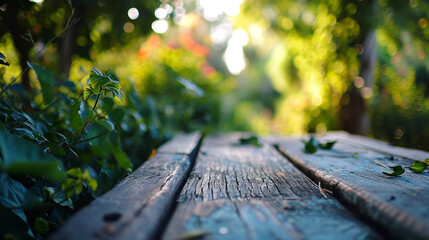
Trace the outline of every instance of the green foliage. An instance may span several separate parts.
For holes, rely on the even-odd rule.
[[[1,182],[0,193],[0,214],[9,220],[0,224],[0,235],[22,238],[31,238],[44,236],[62,224],[74,210],[89,199],[99,196],[113,187],[118,181],[126,176],[133,170],[133,166],[137,167],[147,158],[154,148],[158,147],[167,138],[161,132],[157,135],[149,133],[157,128],[141,128],[142,124],[150,124],[150,114],[143,118],[146,108],[140,106],[141,99],[130,89],[126,97],[126,104],[115,100],[122,98],[121,85],[117,76],[110,72],[105,74],[94,68],[88,78],[88,89],[93,88],[87,100],[83,99],[85,90],[77,85],[69,82],[52,84],[54,80],[54,74],[48,69],[33,63],[28,64],[35,72],[41,88],[34,98],[22,91],[19,84],[15,84],[6,90],[0,100],[0,178]],[[32,108],[29,113],[24,110],[29,102]],[[130,155],[126,149],[133,149]]]
[[[44,67],[33,63],[27,62],[28,66],[34,70],[41,85],[42,94],[44,103],[48,104],[52,102],[54,98],[54,94],[53,92],[55,80],[54,75],[53,73]]]
[[[252,135],[252,136],[245,138],[240,138],[239,140],[241,144],[247,144],[252,145],[258,147],[264,146],[260,142],[257,136]]]
[[[58,181],[64,180],[65,176],[61,162],[54,158],[49,154],[45,153],[38,145],[29,141],[13,135],[5,130],[0,132],[0,149],[2,158],[0,160],[0,171],[3,171],[11,175],[30,175],[36,177],[46,176],[49,180]]]
[[[6,60],[6,58],[4,54],[0,52],[0,65],[4,65],[9,66],[9,64]]]
[[[87,168],[82,174],[82,172],[81,168],[72,168],[66,172],[68,176],[73,177],[67,179],[63,182],[61,187],[68,197],[72,196],[74,193],[79,194],[82,192],[85,183],[88,187],[89,187],[94,191],[96,190],[98,185],[97,181],[90,176]]]
[[[121,86],[117,77],[117,76],[110,72],[105,75],[99,70],[95,68],[93,68],[90,75],[89,79],[89,87],[85,91],[84,96],[84,100],[88,100],[91,96],[97,95],[97,100],[100,94],[107,95],[110,93],[113,97],[117,97],[122,100]]]
[[[427,167],[428,166],[425,162],[421,161],[415,161],[412,166],[411,166],[407,168],[416,173],[420,173],[424,171]]]
[[[304,147],[304,152],[310,154],[317,152],[318,148],[326,150],[331,150],[337,141],[329,141],[325,143],[321,143],[320,141],[313,137],[312,137],[307,141],[303,140],[301,141],[305,144]]]
[[[405,171],[405,170],[402,166],[398,165],[399,166],[389,167],[392,171],[391,173],[387,172],[384,172],[383,170],[383,174],[390,176],[398,176],[404,173]]]

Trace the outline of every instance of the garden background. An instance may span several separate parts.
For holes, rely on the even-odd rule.
[[[218,132],[223,131],[247,131],[262,135],[270,133],[285,134],[323,133],[333,130],[344,130],[381,139],[396,145],[429,150],[429,71],[428,57],[429,41],[429,3],[419,0],[402,1],[386,0],[319,0],[315,1],[295,0],[270,1],[240,0],[164,0],[160,1],[114,0],[8,0],[0,2],[0,177],[1,235],[6,238],[43,238],[63,224],[72,213],[106,191],[155,153],[158,146],[180,131]]]

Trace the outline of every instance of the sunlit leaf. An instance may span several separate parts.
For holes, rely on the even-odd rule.
[[[33,63],[27,62],[28,66],[34,70],[40,83],[42,91],[43,101],[46,105],[52,102],[54,97],[53,92],[55,81],[54,74],[49,70],[42,66]]]
[[[6,58],[4,54],[0,52],[0,64],[3,65],[9,66],[9,64],[6,60]]]
[[[392,173],[384,172],[382,172],[386,175],[393,176],[398,176],[404,173],[405,171],[405,170],[402,166],[398,165],[399,166],[389,167],[392,171]]]
[[[103,76],[102,72],[98,69],[96,68],[92,68],[91,71],[91,75],[92,73],[99,76]]]
[[[88,186],[89,187],[94,191],[97,189],[98,184],[96,180],[92,178],[91,177],[89,173],[89,171],[90,170],[86,169],[83,175],[83,180]]]
[[[62,190],[66,193],[67,197],[68,197],[72,196],[75,190],[76,184],[77,184],[75,179],[69,178],[63,182],[61,186]]]
[[[424,171],[427,167],[427,164],[424,162],[419,161],[415,161],[412,166],[408,167],[410,170],[416,173],[420,173]]]
[[[84,98],[85,102],[87,100],[94,95],[95,95],[95,93],[92,87],[93,86],[90,86],[86,88],[84,92]]]
[[[256,136],[249,136],[251,137],[244,138],[240,138],[240,143],[243,144],[247,144],[259,147],[263,146],[262,145],[259,141],[258,137]]]
[[[429,166],[429,158],[422,161],[423,162],[427,165]]]
[[[66,173],[67,175],[79,178],[80,176],[81,178],[83,174],[82,173],[82,172],[80,168],[71,168],[73,169],[69,169]]]

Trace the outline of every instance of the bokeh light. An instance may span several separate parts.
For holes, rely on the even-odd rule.
[[[157,20],[153,22],[151,28],[152,26],[153,31],[157,33],[162,34],[166,32],[168,30],[169,26],[167,21],[162,19],[163,20]]]
[[[134,8],[130,8],[128,11],[128,17],[132,20],[134,20],[138,18],[139,17],[139,13],[138,9]]]

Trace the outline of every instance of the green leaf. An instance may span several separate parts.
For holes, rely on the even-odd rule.
[[[309,154],[313,154],[313,153],[317,152],[317,147],[319,146],[320,142],[316,139],[313,137],[312,137],[307,141],[303,140],[301,141],[305,144],[304,148],[304,152]]]
[[[423,162],[427,165],[429,166],[429,158],[422,161]]]
[[[63,191],[66,193],[67,197],[68,197],[72,196],[75,190],[76,185],[77,183],[76,179],[68,178],[63,182],[61,186]]]
[[[91,97],[94,95],[95,95],[94,90],[92,86],[89,86],[89,87],[85,89],[84,94],[84,100],[86,101]]]
[[[0,131],[0,150],[2,158],[0,162],[4,171],[13,175],[30,175],[36,177],[40,177],[45,176],[49,179],[55,181],[62,181],[66,176],[63,170],[61,162],[55,159],[50,154],[44,153],[40,146],[29,141],[15,136],[7,131]]]
[[[89,171],[90,170],[86,169],[83,175],[83,180],[88,186],[89,187],[94,191],[97,189],[98,184],[96,180],[96,179],[91,178],[90,173],[89,175]]]
[[[44,234],[48,233],[50,229],[49,222],[42,218],[38,217],[35,220],[35,221],[34,229],[37,233]]]
[[[326,150],[331,150],[337,141],[329,141],[325,143],[326,144],[319,143],[318,147],[319,147]]]
[[[74,168],[70,169],[65,173],[69,176],[78,177],[76,178],[81,178],[83,175],[82,170],[79,168]]]
[[[412,166],[408,167],[410,170],[416,173],[420,173],[424,171],[427,167],[427,164],[424,162],[419,161],[415,161]]]
[[[44,67],[33,63],[27,62],[28,66],[34,70],[40,83],[42,91],[43,101],[46,105],[52,102],[54,97],[53,92],[55,81],[54,74],[49,70],[45,68]]]
[[[243,144],[247,144],[259,147],[263,146],[262,145],[259,141],[258,137],[253,135],[254,136],[252,136],[245,138],[240,138],[240,143]]]
[[[70,114],[69,118],[71,127],[76,131],[82,128],[83,126],[83,121],[79,113],[79,112],[81,105],[81,100],[79,99],[75,99],[74,101],[73,99],[73,104],[70,110]]]
[[[384,172],[382,172],[386,175],[393,176],[398,176],[404,173],[405,171],[405,170],[402,166],[398,165],[399,166],[389,167],[392,171],[392,173]]]
[[[89,78],[89,84],[92,86],[93,90],[94,93],[97,94],[103,89],[104,85],[105,85],[111,81],[112,80],[108,77],[101,74],[101,75],[92,71]]]
[[[9,66],[9,64],[6,60],[6,58],[4,54],[0,52],[0,64],[3,65]]]
[[[34,236],[30,229],[28,225],[27,218],[24,212],[24,207],[31,207],[40,204],[42,201],[42,199],[38,197],[33,193],[27,189],[19,182],[9,177],[8,174],[0,172],[0,216],[0,233],[4,234],[7,233],[13,234],[18,237],[27,239],[28,237],[32,237]]]
[[[94,74],[99,76],[103,76],[102,72],[98,69],[94,67],[93,69],[92,67],[91,74]]]
[[[111,136],[112,146],[112,151],[119,166],[123,169],[129,172],[133,171],[132,170],[132,167],[130,159],[127,156],[123,151],[121,147],[119,136],[116,132],[112,132]]]
[[[109,121],[96,120],[95,123],[100,125],[107,129],[109,133],[110,132],[114,130],[114,125]]]

